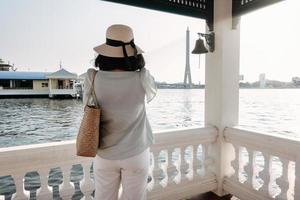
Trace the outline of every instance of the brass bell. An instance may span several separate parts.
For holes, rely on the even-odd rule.
[[[194,50],[193,49],[192,54],[201,54],[208,53],[208,49],[205,47],[204,42],[200,37],[196,42]]]

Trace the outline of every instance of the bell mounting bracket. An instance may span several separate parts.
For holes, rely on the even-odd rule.
[[[208,33],[198,33],[198,35],[205,38],[206,43],[208,46],[209,53],[210,52],[214,52],[215,48],[215,33],[212,31]]]

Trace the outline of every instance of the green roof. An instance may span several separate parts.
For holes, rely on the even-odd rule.
[[[61,69],[48,75],[47,74],[47,78],[64,78],[77,79],[77,77],[78,77],[76,73],[72,73],[62,68]]]

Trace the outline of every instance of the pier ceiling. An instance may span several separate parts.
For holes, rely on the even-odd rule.
[[[232,12],[233,16],[240,16],[264,7],[280,2],[285,1],[287,0],[232,0]]]
[[[125,0],[104,0],[107,1],[117,3],[145,8],[171,13],[194,17],[206,20],[208,25],[212,30],[213,28],[213,11],[214,7],[213,4],[214,0],[183,0],[185,1],[179,0]]]
[[[211,32],[214,28],[213,26],[214,18],[214,6],[215,0],[102,0],[117,3],[145,8],[150,9],[187,16],[194,17],[206,20],[208,28]],[[239,17],[252,11],[280,2],[287,0],[232,0],[232,16]]]

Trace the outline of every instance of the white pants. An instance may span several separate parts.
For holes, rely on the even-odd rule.
[[[95,200],[117,200],[120,196],[120,200],[146,200],[147,190],[147,181],[150,162],[150,147],[149,147],[141,153],[132,157],[126,159],[118,160],[110,160],[104,159],[97,155],[94,159],[94,164],[93,166],[95,182]],[[123,185],[120,187],[120,183]]]

